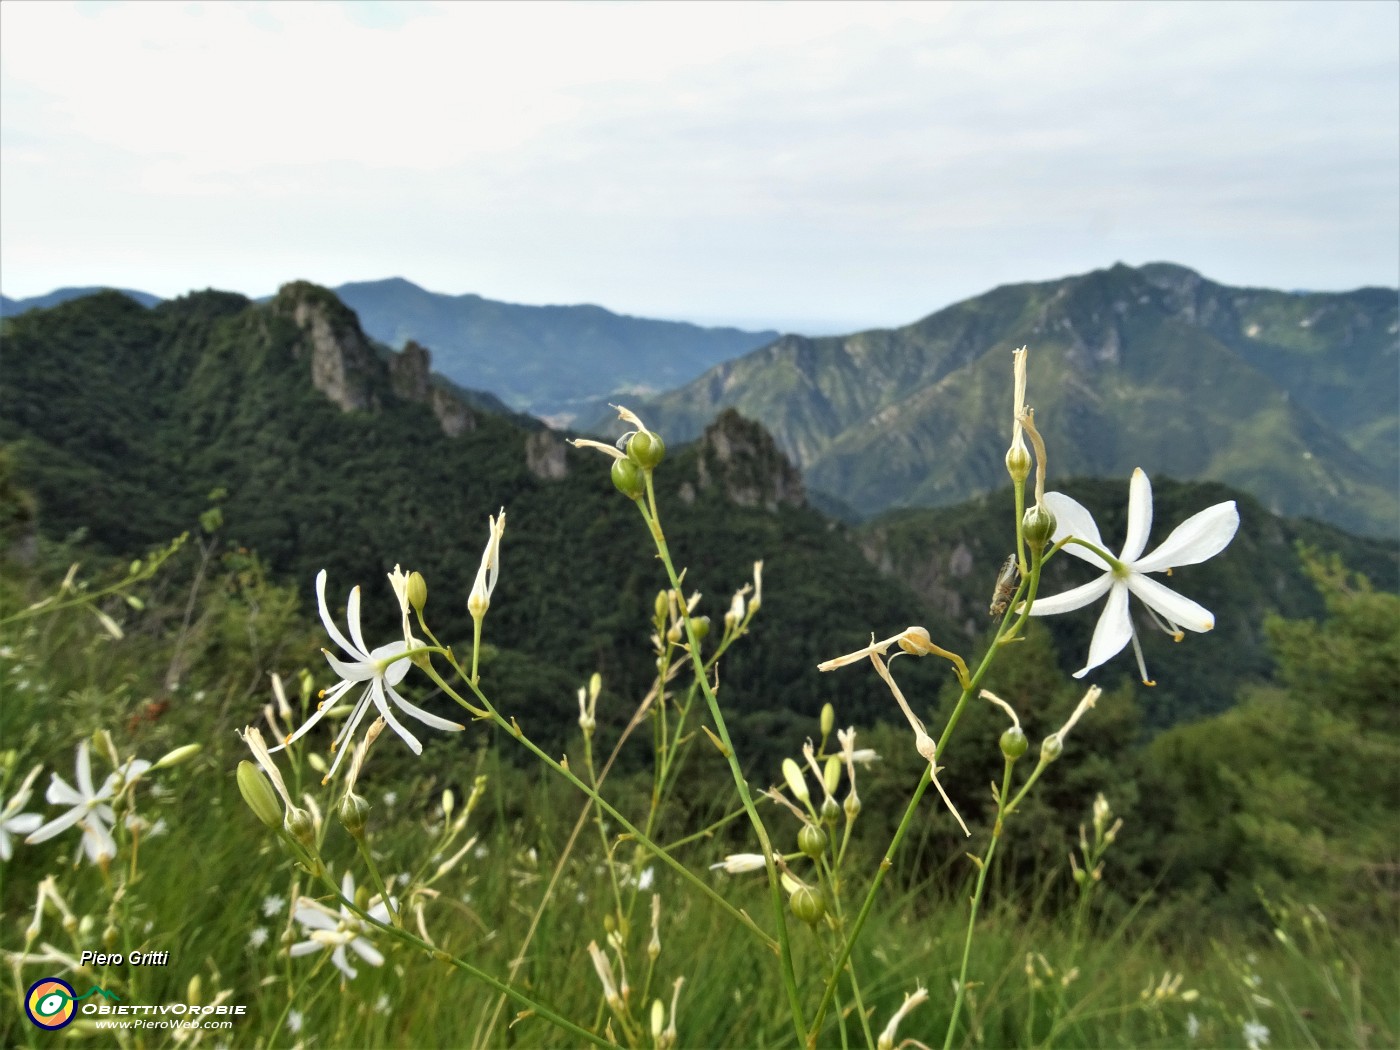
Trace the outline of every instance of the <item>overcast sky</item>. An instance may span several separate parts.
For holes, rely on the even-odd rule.
[[[595,302],[622,313],[818,333],[902,324],[1004,282],[1060,277],[1121,262],[1178,261],[1224,283],[1333,290],[1400,283],[1400,5],[1394,2],[1258,3],[571,3],[5,3],[0,4],[0,290],[19,298],[66,285],[113,284],[170,296],[207,285],[262,296],[292,278],[330,284],[400,275],[432,290],[530,303]]]

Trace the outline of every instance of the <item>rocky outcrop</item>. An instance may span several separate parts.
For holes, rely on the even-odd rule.
[[[566,450],[564,440],[552,431],[546,429],[529,434],[525,441],[525,451],[527,467],[536,476],[544,480],[562,480],[567,474]]]
[[[293,351],[300,358],[309,358],[314,387],[344,411],[372,410],[380,406],[376,380],[382,375],[383,367],[360,328],[357,317],[329,291],[308,282],[294,282],[281,288],[272,304],[273,313],[290,318],[303,335]]]
[[[744,507],[762,507],[772,511],[783,505],[798,506],[805,504],[805,492],[800,473],[778,447],[771,434],[761,425],[745,418],[733,409],[725,409],[700,437],[697,480],[699,492],[717,488],[727,500]]]

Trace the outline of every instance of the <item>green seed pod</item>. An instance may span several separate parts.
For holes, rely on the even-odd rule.
[[[691,624],[697,640],[702,640],[707,636],[710,631],[711,623],[708,616],[691,617]]]
[[[246,803],[262,823],[271,828],[280,828],[283,822],[283,811],[269,780],[254,763],[245,760],[240,762],[237,768],[236,777],[239,789]]]
[[[1023,443],[1011,447],[1005,455],[1005,466],[1014,483],[1024,483],[1030,474],[1032,466],[1031,455]]]
[[[292,809],[286,814],[285,825],[287,830],[297,842],[310,851],[315,851],[315,824],[309,813],[301,809]]]
[[[828,837],[826,833],[821,827],[811,824],[805,824],[798,833],[798,842],[799,850],[805,855],[814,860],[820,857],[826,850],[828,843]]]
[[[419,572],[414,571],[409,574],[406,586],[407,598],[412,608],[421,612],[426,603],[428,594],[426,581]]]
[[[639,431],[628,441],[627,452],[628,458],[640,468],[650,471],[660,464],[665,454],[665,446],[660,436],[648,431]]]
[[[634,500],[640,500],[645,494],[645,482],[641,469],[629,459],[619,459],[613,461],[611,472],[612,481],[617,489],[625,495]]]
[[[1023,534],[1027,544],[1034,551],[1042,551],[1053,535],[1057,524],[1054,514],[1046,508],[1038,504],[1027,509],[1023,516],[1022,524]]]
[[[821,821],[829,826],[834,826],[840,818],[841,812],[840,806],[833,797],[828,796],[823,802],[820,808],[820,815]]]
[[[338,808],[338,815],[342,824],[350,835],[358,840],[363,834],[371,807],[365,798],[349,791],[342,800]]]
[[[809,924],[813,925],[820,920],[826,911],[824,902],[817,891],[807,886],[802,886],[793,892],[790,898],[790,908],[794,916]]]
[[[1041,753],[1041,761],[1048,763],[1057,760],[1063,752],[1063,744],[1059,734],[1055,733],[1047,737],[1042,744]]]
[[[1006,730],[1000,737],[1000,748],[1007,759],[1014,760],[1018,759],[1024,755],[1028,748],[1028,740],[1023,730],[1018,727],[1013,727]]]

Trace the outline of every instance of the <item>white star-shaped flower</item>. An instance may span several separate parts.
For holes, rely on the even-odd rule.
[[[13,854],[11,835],[23,836],[33,832],[43,824],[43,818],[36,814],[21,812],[30,800],[32,784],[42,770],[42,766],[35,765],[28,774],[18,790],[0,811],[0,861],[9,861]]]
[[[277,751],[303,736],[353,687],[364,684],[365,689],[332,745],[339,753],[326,776],[329,780],[349,749],[341,746],[352,737],[366,714],[373,708],[416,755],[422,753],[422,744],[393,714],[389,701],[407,714],[433,728],[449,731],[462,731],[465,726],[432,714],[406,700],[394,689],[408,673],[411,661],[402,657],[409,647],[403,638],[371,650],[365,642],[360,619],[360,590],[357,586],[351,591],[347,605],[347,617],[351,638],[347,639],[330,615],[325,596],[327,574],[323,569],[315,578],[320,616],[328,634],[352,659],[348,663],[323,650],[326,659],[341,681],[326,691],[316,711],[306,723],[272,751]]]
[[[1146,575],[1206,560],[1221,552],[1234,538],[1240,521],[1234,500],[1217,504],[1183,521],[1152,554],[1142,555],[1152,525],[1152,497],[1149,477],[1140,469],[1134,470],[1130,485],[1127,533],[1121,553],[1110,562],[1082,545],[1070,543],[1063,550],[1105,571],[1100,578],[1055,596],[1035,599],[1031,615],[1051,615],[1079,609],[1107,595],[1107,603],[1095,629],[1086,664],[1073,675],[1078,678],[1109,660],[1132,641],[1143,682],[1151,684],[1129,610],[1129,593],[1140,599],[1162,628],[1180,641],[1182,628],[1202,633],[1214,628],[1214,617],[1208,610]],[[1091,514],[1078,502],[1060,493],[1047,493],[1044,500],[1057,519],[1053,542],[1073,536],[1107,552]]]
[[[348,979],[356,978],[358,971],[350,964],[346,949],[350,948],[363,960],[376,968],[383,965],[384,957],[367,937],[368,925],[342,904],[337,911],[310,897],[300,897],[292,917],[309,932],[310,939],[291,945],[288,952],[293,958],[331,948],[332,962]],[[366,910],[375,919],[387,923],[390,917],[388,905],[377,896]],[[355,883],[348,870],[342,878],[342,894],[346,900],[355,900]]]
[[[77,790],[55,772],[45,796],[50,804],[71,806],[70,810],[34,831],[25,841],[30,844],[46,841],[75,825],[83,829],[83,849],[91,863],[105,864],[116,856],[116,844],[110,830],[116,818],[110,803],[116,796],[118,789],[137,779],[151,767],[151,762],[132,758],[119,770],[109,775],[99,789],[94,790],[88,742],[84,740],[78,745],[75,766]]]

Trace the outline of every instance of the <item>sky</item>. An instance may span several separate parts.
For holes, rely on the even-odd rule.
[[[74,285],[113,285],[169,297],[207,286],[264,296],[294,278],[326,284],[401,276],[433,291],[536,304],[595,303],[624,314],[821,334],[904,324],[1002,283],[1052,279],[1124,262],[1175,261],[1226,284],[1317,290],[1400,285],[1400,4],[1392,2],[870,3],[88,3],[6,1],[0,5],[0,290],[15,299]]]

